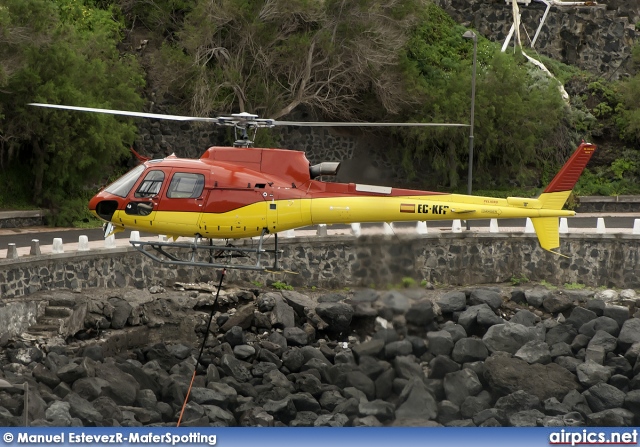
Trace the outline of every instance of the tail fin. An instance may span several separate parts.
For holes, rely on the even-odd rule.
[[[583,142],[556,175],[543,192],[538,198],[542,205],[542,208],[558,210],[562,209],[571,192],[574,187],[595,150],[596,146],[592,144]]]
[[[538,198],[541,204],[541,209],[561,210],[596,148],[595,145],[583,142],[573,154]],[[557,217],[540,217],[531,219],[541,247],[546,250],[552,252],[560,246],[559,237],[559,226]]]
[[[560,247],[559,235],[559,223],[557,217],[539,217],[530,219],[532,222],[541,247],[545,250],[559,254],[553,251]]]

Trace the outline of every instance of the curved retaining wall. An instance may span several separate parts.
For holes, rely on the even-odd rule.
[[[563,237],[561,251],[566,257],[554,255],[539,249],[535,236],[522,234],[461,234],[410,236],[368,236],[357,238],[347,236],[313,237],[282,241],[280,247],[284,250],[282,267],[297,273],[264,273],[234,270],[228,270],[228,281],[260,281],[278,280],[299,287],[337,288],[397,284],[407,277],[420,281],[425,279],[436,284],[467,285],[506,282],[515,276],[537,281],[545,280],[553,284],[582,283],[587,285],[623,288],[640,288],[640,237],[631,235],[567,235]],[[217,271],[213,269],[180,267],[159,265],[130,248],[93,250],[89,252],[67,253],[0,261],[0,291],[2,298],[28,295],[37,291],[62,288],[77,289],[92,287],[117,288],[127,286],[141,288],[156,285],[172,286],[174,282],[204,282],[216,280]]]

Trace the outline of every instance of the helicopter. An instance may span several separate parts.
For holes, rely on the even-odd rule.
[[[322,182],[318,177],[337,175],[340,162],[327,162],[311,165],[302,151],[252,147],[257,129],[278,126],[352,126],[370,127],[393,126],[469,126],[465,124],[410,123],[344,123],[277,121],[244,112],[215,118],[203,118],[37,103],[33,106],[147,118],[206,122],[234,128],[237,137],[233,147],[210,147],[197,159],[180,158],[173,155],[160,159],[142,159],[140,164],[96,194],[89,202],[90,211],[105,222],[105,236],[128,229],[169,236],[174,242],[130,241],[133,246],[147,256],[161,263],[256,270],[279,269],[278,232],[312,225],[381,222],[530,218],[542,249],[555,253],[560,246],[558,218],[576,215],[574,211],[562,209],[584,169],[596,149],[595,145],[583,142],[537,198],[510,197],[500,198],[456,194],[353,183]],[[256,237],[258,246],[235,246],[229,241]],[[268,248],[264,242],[267,235],[274,235],[275,248]],[[262,263],[264,255],[274,258],[273,267]],[[178,237],[193,237],[193,243],[177,242]],[[215,245],[213,240],[226,240],[225,245]],[[235,260],[251,256],[249,263]],[[196,255],[205,249],[210,257]],[[209,245],[200,242],[209,239]]]

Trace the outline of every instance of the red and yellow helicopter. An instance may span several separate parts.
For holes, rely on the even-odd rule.
[[[357,184],[334,183],[317,180],[321,176],[338,174],[339,162],[329,162],[311,166],[302,151],[251,147],[250,132],[254,135],[258,128],[280,125],[315,126],[467,126],[462,124],[389,123],[332,123],[276,121],[245,113],[216,118],[202,118],[34,103],[34,106],[139,117],[185,121],[203,121],[236,128],[235,147],[211,147],[198,159],[183,159],[173,155],[157,160],[147,160],[99,192],[89,203],[90,210],[108,224],[104,236],[126,229],[168,235],[176,239],[181,236],[195,238],[195,243],[131,241],[137,249],[159,262],[204,266],[265,270],[259,257],[267,252],[274,256],[274,269],[278,268],[277,233],[310,225],[462,219],[466,220],[496,218],[531,218],[541,248],[552,252],[559,247],[559,217],[574,216],[575,212],[562,209],[573,188],[596,148],[593,144],[581,144],[538,198],[509,197],[505,199]],[[231,245],[214,246],[211,239],[225,240],[260,237],[256,248],[235,247]],[[232,263],[231,259],[251,253],[258,255],[255,264]],[[169,250],[176,247],[192,249],[191,257],[186,259]],[[265,235],[275,234],[275,250],[263,246]],[[217,256],[206,261],[194,255],[201,248]],[[209,239],[210,245],[198,245],[199,239]]]

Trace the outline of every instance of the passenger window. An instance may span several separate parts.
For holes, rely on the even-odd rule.
[[[198,198],[202,194],[205,179],[203,174],[189,173],[175,173],[168,188],[167,197],[172,198]]]
[[[160,191],[165,176],[162,171],[150,171],[145,177],[143,181],[140,185],[135,194],[135,198],[145,198],[157,196]]]

